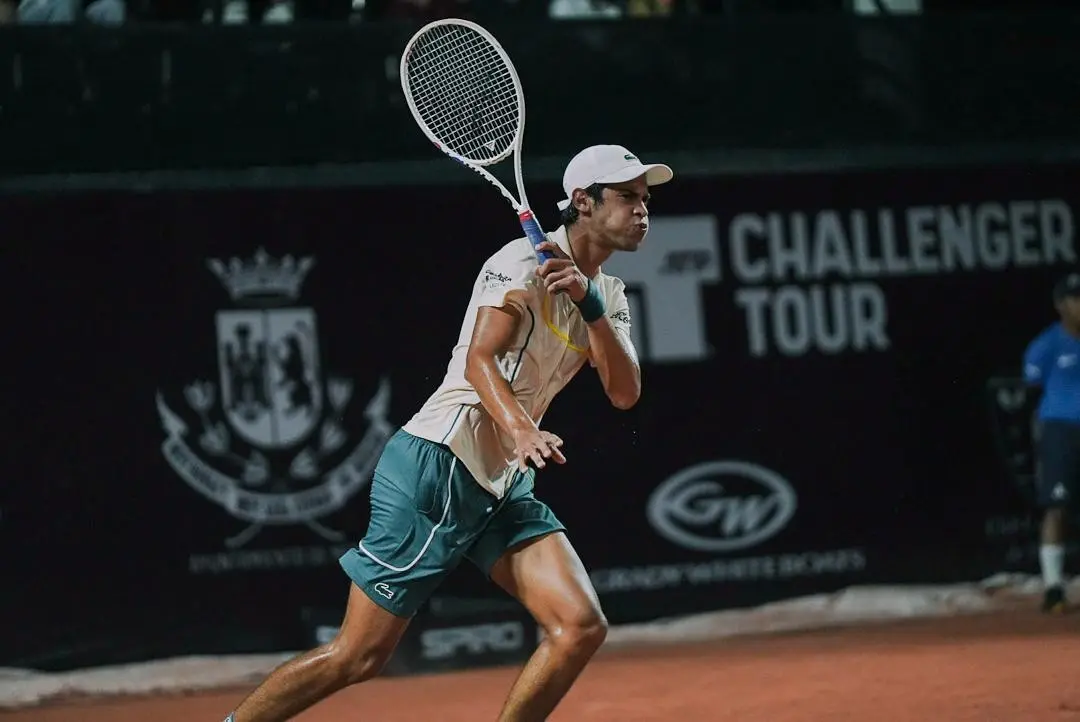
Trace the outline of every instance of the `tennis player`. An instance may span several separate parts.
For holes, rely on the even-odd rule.
[[[1080,497],[1080,273],[1072,273],[1057,283],[1054,289],[1054,300],[1060,319],[1047,328],[1029,344],[1024,356],[1024,378],[1027,383],[1041,387],[1043,391],[1038,410],[1037,472],[1038,502],[1045,511],[1041,529],[1040,563],[1044,586],[1043,611],[1054,613],[1066,612],[1067,601],[1064,591],[1064,572],[1066,515]]]
[[[287,720],[340,689],[378,676],[420,606],[462,559],[468,559],[528,609],[546,635],[509,692],[499,719],[503,722],[546,720],[606,637],[606,620],[584,567],[555,514],[533,494],[535,470],[567,462],[563,439],[539,425],[551,401],[587,362],[594,366],[613,406],[626,410],[638,402],[641,386],[637,356],[631,340],[629,311],[622,281],[601,272],[601,264],[615,251],[635,251],[646,238],[650,187],[672,180],[672,169],[662,164],[645,165],[623,146],[603,145],[586,148],[570,161],[562,178],[566,199],[560,202],[561,224],[537,249],[524,237],[508,243],[487,260],[475,280],[467,311],[443,382],[414,417],[387,442],[373,476],[370,523],[362,541],[339,560],[352,583],[344,619],[335,639],[280,666],[238,706],[226,722],[278,722]],[[535,251],[548,250],[556,256],[540,265]]]

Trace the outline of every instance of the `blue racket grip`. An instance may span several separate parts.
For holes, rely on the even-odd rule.
[[[524,231],[534,247],[547,240],[547,239],[531,210],[527,209],[519,213],[519,220]],[[555,256],[549,251],[536,251],[537,257],[541,263]]]

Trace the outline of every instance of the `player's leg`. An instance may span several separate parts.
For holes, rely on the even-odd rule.
[[[1047,421],[1041,425],[1038,447],[1039,462],[1038,477],[1038,501],[1044,512],[1041,531],[1039,556],[1044,588],[1043,611],[1060,613],[1065,610],[1064,579],[1064,567],[1067,513],[1073,498],[1078,492],[1076,480],[1080,472],[1080,427],[1065,422]]]
[[[584,566],[565,535],[564,528],[547,506],[532,497],[530,477],[498,511],[481,538],[470,548],[469,557],[499,585],[523,604],[545,632],[543,641],[527,663],[512,688],[499,718],[500,722],[527,722],[546,719],[566,694],[606,637],[607,623]]]
[[[546,720],[571,687],[606,637],[607,623],[584,566],[563,532],[554,533],[528,541],[509,551],[492,569],[492,578],[527,608],[545,632],[545,637],[522,671],[512,688],[499,718],[500,722],[528,722]]]
[[[1042,607],[1043,611],[1054,613],[1060,613],[1064,611],[1065,604],[1064,583],[1065,531],[1064,533],[1065,517],[1064,510],[1059,507],[1045,509],[1042,522],[1039,555],[1044,591]]]
[[[447,449],[399,431],[387,443],[374,474],[370,492],[371,516],[363,541],[341,557],[340,564],[353,583],[343,624],[335,640],[277,668],[235,711],[231,722],[277,722],[287,720],[342,688],[375,677],[391,655],[414,614],[446,576],[458,564],[462,554],[451,506],[451,484],[459,465]]]
[[[340,630],[332,641],[295,658],[276,668],[258,688],[246,697],[226,722],[284,722],[347,686],[359,683],[377,676],[393,652],[410,620],[395,615],[377,605],[354,583],[351,587],[346,611]]]

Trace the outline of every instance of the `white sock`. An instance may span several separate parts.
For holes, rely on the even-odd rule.
[[[1039,548],[1040,564],[1043,578],[1044,588],[1063,586],[1063,573],[1065,552],[1063,545],[1050,545],[1044,544]]]

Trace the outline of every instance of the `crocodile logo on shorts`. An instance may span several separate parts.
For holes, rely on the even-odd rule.
[[[170,406],[163,391],[157,393],[157,407],[166,436],[161,452],[174,471],[197,492],[249,525],[225,543],[232,549],[245,545],[265,526],[305,524],[326,540],[341,541],[341,534],[318,521],[338,509],[367,484],[381,449],[393,430],[387,419],[390,385],[384,376],[365,408],[366,431],[360,439],[352,439],[342,420],[353,403],[354,383],[348,378],[326,375],[320,351],[316,310],[298,303],[305,278],[314,266],[313,257],[275,259],[260,249],[250,261],[209,259],[207,266],[226,289],[235,307],[218,311],[214,320],[217,378],[190,381]]]

